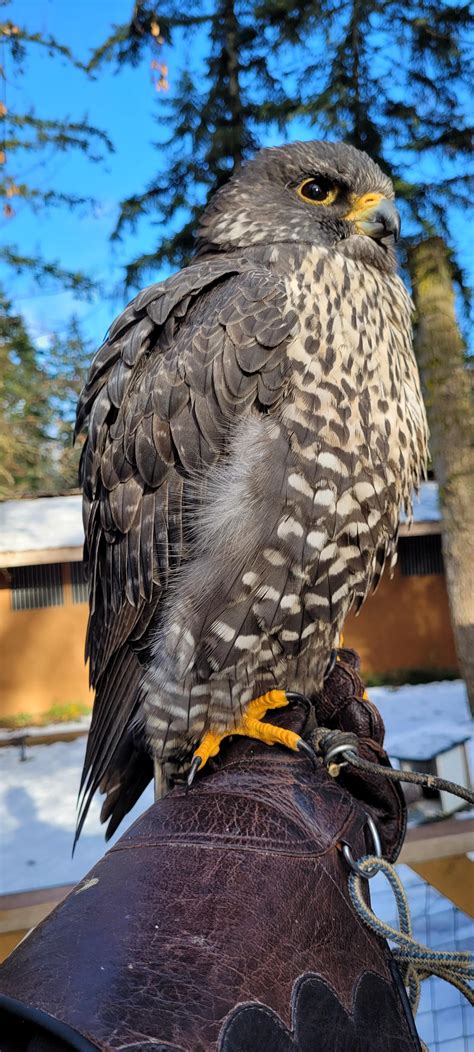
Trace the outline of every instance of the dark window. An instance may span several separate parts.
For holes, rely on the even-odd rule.
[[[74,562],[70,563],[73,603],[84,603],[88,601],[88,587],[85,578],[84,564],[82,562]]]
[[[61,563],[15,567],[10,570],[11,578],[11,605],[13,610],[21,610],[63,605],[64,600],[61,567]]]
[[[398,544],[398,557],[401,573],[406,576],[415,575],[442,574],[444,569],[440,534],[428,534],[417,536],[400,538]]]

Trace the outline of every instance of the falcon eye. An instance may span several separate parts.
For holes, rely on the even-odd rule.
[[[338,188],[327,178],[323,176],[319,176],[307,179],[301,183],[297,189],[298,196],[304,201],[312,204],[321,205],[330,205],[335,201],[338,195]]]

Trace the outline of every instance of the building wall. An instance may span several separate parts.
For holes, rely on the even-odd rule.
[[[13,611],[11,607],[11,593],[6,575],[0,583],[0,718],[27,712],[33,716],[46,711],[53,705],[92,701],[83,659],[87,614],[86,603],[72,603],[70,564],[62,567],[64,605]],[[393,580],[385,576],[376,594],[369,599],[358,616],[349,615],[345,629],[345,643],[360,651],[363,675],[381,675],[403,669],[435,671],[457,668],[444,576],[439,574],[403,576],[397,567]]]
[[[401,670],[457,671],[458,664],[450,618],[445,578],[441,573],[403,576],[397,566],[393,578],[385,574],[377,591],[367,601],[358,615],[349,614],[344,631],[345,644],[354,648],[360,653],[362,674],[381,676]]]
[[[26,713],[35,716],[45,712],[53,706],[92,702],[92,695],[88,686],[88,673],[84,663],[84,644],[87,621],[87,604],[73,603],[68,563],[62,565],[64,604],[37,609],[11,610],[11,592],[6,574],[0,575],[0,718]]]

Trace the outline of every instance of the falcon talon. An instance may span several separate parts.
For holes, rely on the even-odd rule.
[[[317,755],[315,751],[309,743],[302,738],[301,737],[297,745],[297,751],[305,753],[310,759],[315,770],[318,768],[319,764]]]
[[[186,781],[186,793],[190,790],[194,782],[196,774],[202,765],[202,761],[200,756],[194,756],[188,774]]]
[[[293,703],[300,704],[304,705],[309,712],[312,709],[313,705],[310,698],[306,695],[299,692],[293,691],[286,691],[286,696],[289,703]]]
[[[337,659],[337,649],[332,648],[329,659],[326,669],[324,673],[324,682],[328,679],[332,672],[335,666]]]

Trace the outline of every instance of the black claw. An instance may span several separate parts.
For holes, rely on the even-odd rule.
[[[330,655],[328,663],[326,669],[324,673],[324,681],[326,681],[332,672],[335,666],[337,658],[337,649],[331,649]]]
[[[190,790],[192,786],[197,772],[201,766],[202,762],[201,758],[197,755],[192,761],[188,774],[187,779],[187,787],[186,791]]]
[[[313,706],[310,698],[302,693],[293,691],[285,691],[287,699],[289,703],[298,703],[304,706],[309,713],[312,710]]]
[[[298,751],[303,752],[309,757],[315,769],[318,768],[319,764],[317,755],[315,751],[309,743],[302,738],[300,738],[297,747]]]

